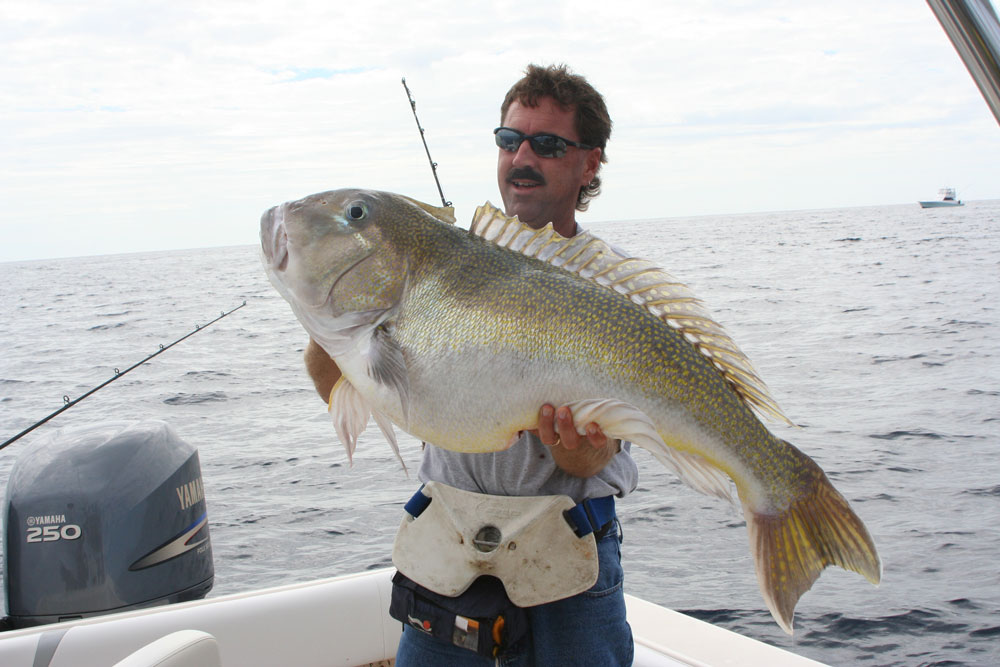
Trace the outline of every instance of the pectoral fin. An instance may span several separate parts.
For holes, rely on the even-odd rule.
[[[393,327],[390,322],[384,322],[372,331],[368,349],[365,353],[369,366],[368,371],[371,378],[377,382],[393,389],[398,396],[404,418],[408,418],[409,412],[409,383],[405,359],[401,348],[392,335]]]

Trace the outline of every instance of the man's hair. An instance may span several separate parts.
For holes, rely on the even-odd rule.
[[[511,104],[516,101],[525,106],[537,107],[540,99],[546,97],[552,98],[562,108],[575,110],[575,126],[581,143],[601,148],[601,163],[607,163],[606,146],[611,134],[612,123],[603,98],[583,76],[572,74],[565,64],[545,67],[529,64],[522,79],[515,83],[507,93],[501,107],[501,125]],[[584,212],[589,204],[589,200],[600,193],[601,180],[596,174],[592,181],[581,188],[578,194],[576,209]]]

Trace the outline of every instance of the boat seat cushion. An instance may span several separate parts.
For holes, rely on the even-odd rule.
[[[222,667],[218,646],[215,637],[208,633],[195,630],[181,630],[165,636],[141,648],[117,663],[112,667]]]

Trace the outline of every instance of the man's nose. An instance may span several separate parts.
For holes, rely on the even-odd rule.
[[[521,142],[516,151],[514,152],[512,162],[513,166],[523,166],[537,164],[538,157],[532,148],[529,141],[526,140]]]

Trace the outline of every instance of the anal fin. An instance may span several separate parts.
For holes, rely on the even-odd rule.
[[[565,404],[572,412],[577,433],[584,434],[586,425],[592,422],[597,423],[607,437],[629,441],[645,449],[687,484],[699,492],[721,498],[735,504],[735,498],[729,477],[702,457],[672,448],[663,441],[652,421],[646,414],[634,406],[616,399],[586,399]]]

